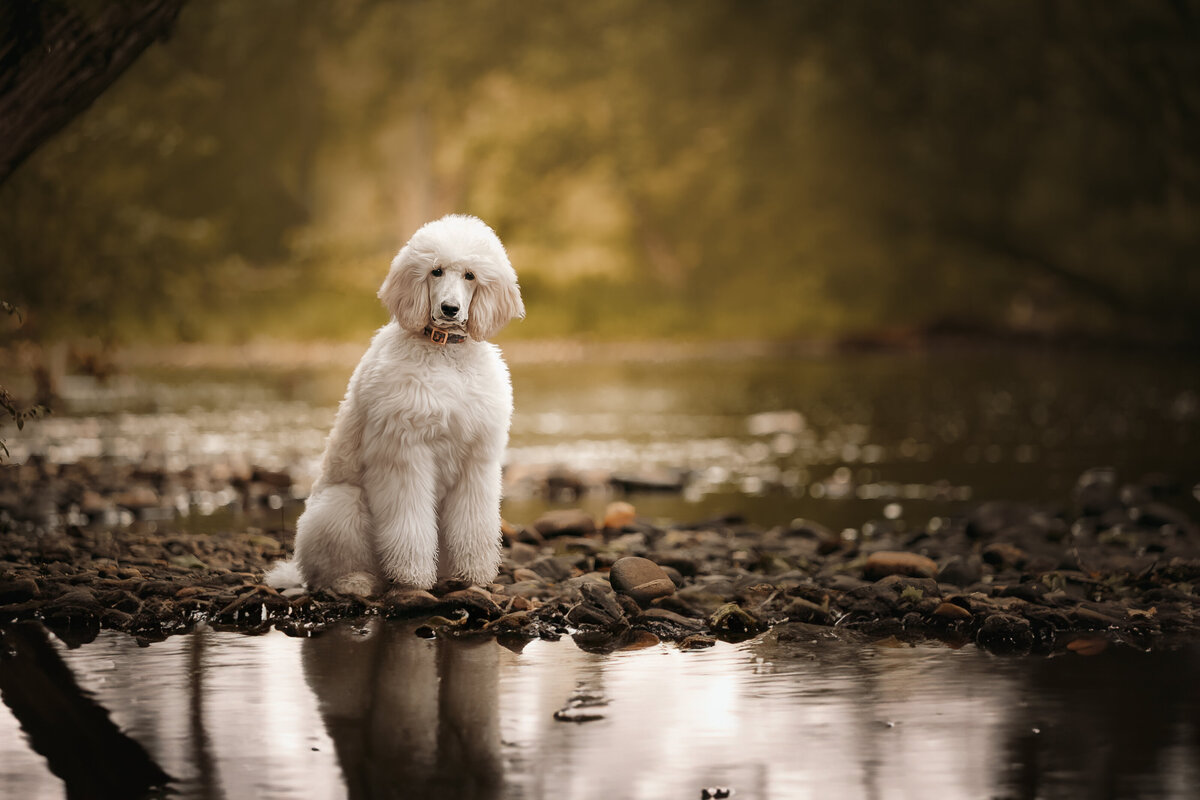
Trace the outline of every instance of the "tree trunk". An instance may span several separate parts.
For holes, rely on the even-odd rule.
[[[72,3],[59,0],[20,0],[0,4],[0,184],[6,179],[34,150],[89,106],[155,40],[166,37],[186,0],[129,0],[101,3]]]

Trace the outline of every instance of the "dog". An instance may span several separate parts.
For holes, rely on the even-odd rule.
[[[276,564],[264,579],[278,589],[300,585],[365,596],[377,595],[388,583],[428,590],[439,578],[454,577],[489,584],[497,574],[500,556],[501,467],[513,409],[511,378],[498,348],[486,341],[513,319],[524,318],[525,311],[515,271],[497,234],[479,218],[455,214],[424,224],[397,254],[377,295],[393,317],[376,334],[351,377],[324,451],[321,470],[297,524],[294,559]]]

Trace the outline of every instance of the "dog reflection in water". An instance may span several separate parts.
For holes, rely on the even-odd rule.
[[[323,720],[334,742],[350,798],[433,797],[491,798],[499,796],[502,776],[497,709],[498,646],[492,641],[460,642],[421,639],[409,627],[373,620],[365,627],[340,626],[302,643],[304,676],[318,699]]]

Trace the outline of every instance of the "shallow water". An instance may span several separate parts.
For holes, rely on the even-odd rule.
[[[505,517],[527,523],[555,502],[600,510],[612,495],[597,490],[578,498],[547,498],[541,477],[561,469],[588,483],[601,485],[611,472],[656,476],[685,475],[682,494],[640,494],[634,501],[644,516],[689,520],[736,512],[767,526],[810,517],[836,530],[878,519],[916,527],[983,499],[1064,502],[1081,471],[1094,466],[1114,466],[1122,482],[1164,472],[1177,491],[1172,501],[1200,517],[1200,373],[1189,356],[1003,349],[917,354],[854,354],[831,357],[515,363],[512,368],[516,407],[507,459]],[[5,433],[15,462],[39,452],[58,462],[109,454],[169,470],[214,463],[247,464],[290,471],[298,480],[293,492],[302,497],[316,471],[324,441],[353,363],[339,369],[162,371],[121,376],[104,385],[74,377],[64,387],[66,408],[47,419]],[[176,499],[175,505],[194,515],[236,505],[236,498],[208,493]]]
[[[1195,797],[1200,781],[1200,698],[1194,677],[1200,662],[1197,650],[1146,654],[1110,649],[1093,657],[1008,658],[932,644],[913,647],[818,639],[778,646],[769,638],[694,653],[666,646],[599,656],[570,642],[531,642],[519,655],[490,642],[472,645],[427,641],[379,622],[306,640],[201,632],[141,648],[127,635],[107,632],[77,651],[53,645],[82,687],[175,779],[172,791],[183,797],[328,797],[697,798],[704,787],[729,786],[737,797],[938,798]],[[1124,481],[1164,472],[1176,488],[1170,502],[1200,517],[1200,374],[1187,358],[999,351],[827,358],[513,364],[516,411],[507,468],[505,517],[526,523],[554,503],[600,509],[612,496],[602,491],[555,501],[541,493],[538,477],[561,468],[595,483],[611,472],[687,475],[683,493],[632,497],[642,515],[687,520],[736,511],[765,526],[807,516],[836,530],[884,521],[918,527],[984,499],[1064,502],[1083,469],[1110,464]],[[106,386],[75,378],[66,385],[67,409],[5,436],[17,462],[36,452],[60,462],[108,454],[160,469],[239,463],[291,471],[303,496],[353,363],[343,369],[274,371],[163,371],[122,376]],[[0,710],[0,797],[63,797],[52,759],[31,749],[6,699]],[[181,497],[188,526],[207,513],[217,526],[245,526],[228,515],[236,497]],[[554,718],[562,710],[601,719],[575,723]]]
[[[263,797],[698,798],[705,787],[728,787],[736,798],[1187,798],[1200,783],[1200,696],[1193,677],[1200,664],[1199,650],[1147,654],[1111,649],[1090,658],[1071,653],[1056,658],[996,657],[974,648],[826,639],[803,630],[783,644],[774,635],[689,653],[668,645],[604,655],[583,652],[569,639],[531,642],[518,654],[490,640],[468,643],[418,638],[409,626],[376,620],[301,641],[274,632],[260,637],[204,631],[140,648],[130,636],[104,631],[94,643],[75,650],[53,645],[78,682],[173,779],[170,795],[182,797]],[[0,708],[0,797],[62,798],[65,785],[31,747],[6,705]],[[562,710],[599,718],[579,723],[554,718]]]

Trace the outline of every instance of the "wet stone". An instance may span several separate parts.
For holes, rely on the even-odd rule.
[[[992,614],[985,619],[976,636],[976,641],[981,647],[994,652],[1026,652],[1032,647],[1034,640],[1031,625],[1027,619],[1007,614]]]
[[[896,596],[906,595],[911,597],[916,592],[922,597],[932,597],[941,596],[937,582],[929,578],[910,577],[902,574],[891,574],[877,580],[871,587],[876,592],[890,592]]]
[[[878,551],[869,555],[864,566],[864,577],[875,580],[891,575],[902,575],[921,578],[933,578],[938,572],[937,563],[925,556],[901,551]]]
[[[743,639],[769,625],[806,625],[825,632],[845,629],[906,635],[925,627],[977,638],[981,647],[1014,652],[1059,648],[1083,631],[1103,632],[1115,642],[1153,648],[1173,637],[1200,634],[1193,603],[1200,576],[1200,527],[1176,506],[1192,487],[1131,484],[1112,498],[1104,469],[1080,480],[1085,492],[1099,491],[1082,517],[1073,499],[1047,507],[1005,502],[979,504],[951,517],[935,532],[876,526],[865,543],[882,550],[859,557],[857,544],[805,519],[765,530],[732,518],[656,526],[629,517],[630,508],[614,503],[597,533],[594,521],[579,509],[539,520],[545,535],[535,526],[508,525],[499,584],[484,592],[451,581],[439,585],[434,593],[399,593],[367,602],[323,592],[288,599],[258,588],[265,568],[289,549],[292,533],[263,527],[199,535],[174,529],[172,524],[44,531],[20,526],[0,530],[0,603],[9,619],[50,618],[58,628],[88,637],[97,625],[127,631],[147,641],[186,631],[202,619],[222,629],[261,632],[265,623],[293,633],[306,632],[348,616],[371,614],[432,619],[439,635],[455,636],[483,631],[521,641],[562,636],[574,624],[588,647],[605,652],[668,640]],[[188,490],[190,478],[175,474],[133,479],[98,468],[83,476],[75,465],[46,465],[46,481],[73,482],[73,501],[105,506],[132,480],[174,497],[171,480]],[[647,556],[652,571],[613,593],[632,556]],[[253,498],[265,497],[271,481],[247,467],[238,472]],[[12,486],[0,485],[0,496],[28,505]],[[936,566],[913,551],[921,547],[936,555]]]
[[[709,619],[709,626],[713,631],[736,637],[749,636],[764,630],[766,626],[761,618],[734,603],[728,603],[717,610]]]
[[[651,560],[634,556],[618,559],[610,569],[609,579],[614,589],[634,599],[639,605],[647,606],[653,599],[673,594],[676,589],[675,584],[664,570]]]
[[[40,592],[37,582],[30,578],[22,578],[20,579],[0,581],[0,605],[5,605],[24,602],[39,596]]]
[[[537,580],[526,580],[503,586],[501,591],[505,596],[529,598],[541,596],[547,593],[548,590],[541,579]]]
[[[972,619],[972,615],[968,610],[957,604],[950,602],[942,602],[932,611],[932,615],[936,617],[952,621],[963,621]]]
[[[964,556],[953,556],[945,560],[937,574],[936,578],[939,583],[952,584],[959,587],[965,587],[979,581],[982,576],[982,561],[977,555]]]
[[[514,570],[512,574],[513,582],[532,581],[539,581],[542,577],[539,573],[527,568],[519,568]]]
[[[823,581],[828,588],[843,592],[849,592],[862,587],[868,585],[868,582],[856,577],[845,574],[837,574]]]
[[[586,603],[580,603],[570,609],[566,616],[566,620],[575,626],[594,625],[608,628],[616,623],[624,617],[614,618],[601,609]]]
[[[612,589],[606,584],[602,585],[595,583],[585,583],[580,585],[580,592],[585,601],[600,609],[608,616],[614,620],[618,620],[624,617],[625,613]]]
[[[548,511],[533,523],[533,527],[542,537],[549,538],[559,536],[586,536],[597,531],[595,520],[588,514],[580,509],[560,509]]]
[[[683,629],[697,631],[703,628],[704,623],[700,620],[687,617],[663,608],[651,608],[642,612],[638,618],[638,622],[648,620],[659,622],[665,622]]]
[[[508,547],[507,560],[514,565],[524,565],[536,559],[539,555],[539,549],[533,545],[515,541]]]
[[[575,560],[569,557],[559,556],[543,556],[529,563],[528,568],[533,572],[548,580],[556,582],[561,582],[572,576]]]
[[[1100,629],[1120,626],[1124,613],[1118,609],[1092,604],[1081,604],[1068,614],[1080,627],[1091,629]]]
[[[389,616],[402,616],[415,615],[430,611],[438,605],[438,598],[430,592],[412,588],[399,587],[389,590],[380,600],[381,604],[387,609]]]
[[[608,504],[604,514],[602,527],[611,530],[619,530],[634,523],[636,519],[636,510],[632,504],[622,501],[616,501]]]
[[[715,638],[698,634],[694,634],[686,637],[679,642],[680,649],[687,650],[696,650],[709,648],[714,646],[717,640]]]
[[[791,599],[785,607],[783,612],[789,620],[804,623],[826,624],[829,620],[829,606],[822,606],[802,598],[797,597]]]
[[[65,592],[47,603],[48,608],[79,607],[85,608],[96,606],[97,602],[95,592],[85,587],[75,587]]]
[[[1027,559],[1025,552],[1015,545],[1005,542],[994,542],[984,547],[981,553],[982,560],[986,563],[998,568],[1013,567],[1021,567],[1026,563]]]

